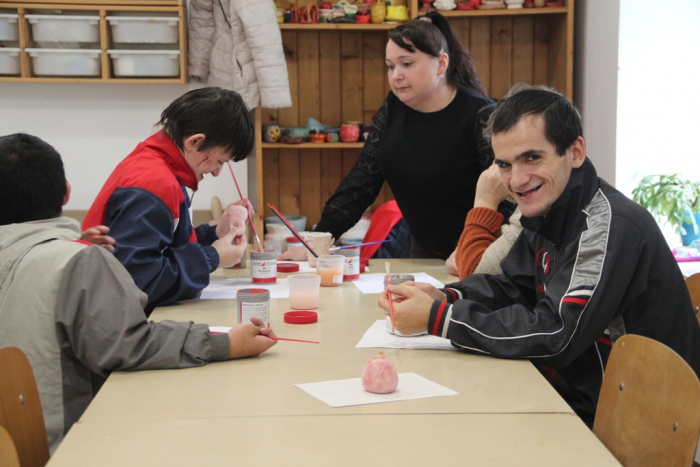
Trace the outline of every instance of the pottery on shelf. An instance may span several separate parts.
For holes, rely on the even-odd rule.
[[[357,124],[343,124],[340,129],[340,140],[347,143],[353,143],[358,141],[360,136],[360,126]]]

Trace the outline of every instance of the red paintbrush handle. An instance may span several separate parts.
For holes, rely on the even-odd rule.
[[[318,258],[318,256],[314,250],[308,245],[304,239],[288,221],[284,217],[274,206],[269,203],[267,203],[268,206],[279,219],[287,226],[297,239],[301,240],[300,241],[314,257]]]
[[[314,341],[295,339],[287,338],[273,337],[265,336],[273,340],[284,341],[298,342],[305,343],[320,344],[320,342]]]

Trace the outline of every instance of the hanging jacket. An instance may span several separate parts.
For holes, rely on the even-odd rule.
[[[188,69],[189,76],[208,85],[236,91],[241,95],[249,110],[261,105],[265,108],[292,107],[287,70],[280,31],[276,18],[275,3],[269,0],[192,0],[190,3]]]

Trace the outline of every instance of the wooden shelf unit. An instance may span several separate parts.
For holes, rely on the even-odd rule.
[[[256,143],[254,158],[249,161],[249,180],[255,180],[256,210],[256,227],[263,233],[263,218],[273,214],[265,203],[272,203],[285,214],[302,214],[307,216],[307,229],[319,221],[323,205],[356,161],[362,144],[307,143],[299,145],[262,143],[262,125],[278,124],[284,127],[305,125],[308,118],[312,117],[326,124],[337,126],[346,121],[360,121],[370,126],[372,117],[390,90],[384,60],[384,52],[388,37],[387,30],[397,25],[327,24],[280,24],[286,56],[293,106],[285,109],[257,109],[255,113]],[[573,58],[574,0],[567,0],[564,7],[510,10],[442,11],[443,15],[449,18],[457,34],[469,49],[488,95],[496,99],[500,98],[517,82],[551,86],[573,99]],[[393,198],[385,183],[374,207]],[[418,13],[418,0],[409,0],[409,10],[414,18]],[[277,0],[280,7],[288,7],[287,0]],[[301,0],[296,5],[303,6],[309,1]]]
[[[19,15],[18,21],[21,75],[17,76],[0,75],[0,82],[80,83],[178,84],[187,84],[187,18],[186,9],[182,0],[98,0],[87,3],[45,0],[39,1],[30,0],[19,2],[9,2],[0,0],[0,9],[16,9]],[[99,24],[100,36],[100,59],[101,77],[62,76],[36,76],[33,72],[31,57],[25,49],[34,47],[30,25],[24,16],[34,11],[43,9],[77,11],[93,11],[100,16]],[[178,14],[178,43],[180,54],[179,59],[180,75],[176,77],[117,77],[113,75],[113,68],[107,50],[114,48],[111,35],[111,30],[106,17],[113,12],[126,12],[154,13],[173,12]]]

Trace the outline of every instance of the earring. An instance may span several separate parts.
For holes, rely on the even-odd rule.
[[[445,78],[445,74],[444,73],[438,76],[438,77],[442,79]]]

